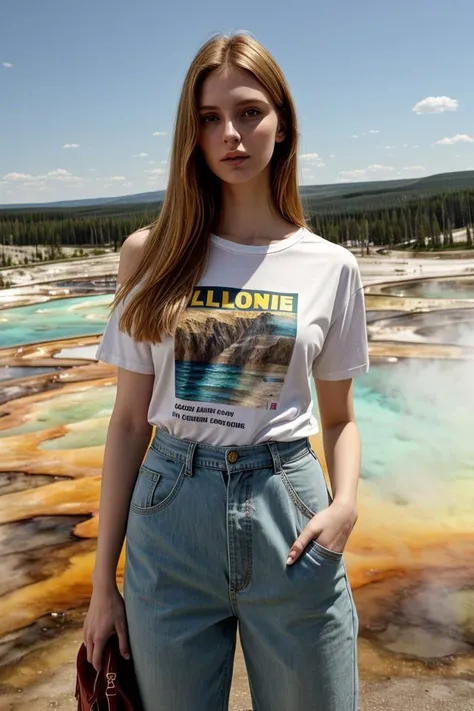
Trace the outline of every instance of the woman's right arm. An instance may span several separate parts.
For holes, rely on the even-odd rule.
[[[147,419],[148,411],[155,375],[135,372],[118,367],[116,399],[108,427],[103,462],[100,501],[98,538],[94,570],[92,579],[93,589],[89,610],[84,625],[84,642],[87,647],[87,657],[96,669],[100,668],[105,642],[112,633],[117,632],[121,652],[126,656],[129,652],[128,638],[122,599],[117,588],[116,571],[125,536],[130,501],[138,471],[150,442],[152,428]],[[126,239],[121,250],[117,283],[121,285],[136,268],[141,257],[143,234],[135,233]]]
[[[136,373],[119,368],[118,372],[116,400],[109,424],[105,447],[102,474],[100,502],[98,539],[93,579],[93,590],[101,588],[106,590],[116,586],[116,570],[125,535],[129,506],[138,471],[150,442],[152,429],[147,420],[147,413],[153,385],[154,376]]]

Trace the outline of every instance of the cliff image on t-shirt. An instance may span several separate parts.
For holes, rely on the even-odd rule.
[[[276,409],[293,352],[297,330],[297,317],[298,295],[293,293],[282,293],[219,287],[197,287],[175,334],[175,396],[183,400],[269,409]]]

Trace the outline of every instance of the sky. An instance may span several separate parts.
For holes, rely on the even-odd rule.
[[[243,0],[237,3],[209,1],[123,0],[2,0],[0,7],[0,205],[128,195],[166,188],[169,152],[177,103],[187,69],[199,47],[216,32],[250,31],[274,56],[287,78],[296,106],[300,127],[299,170],[301,185],[419,177],[436,173],[474,169],[474,2],[470,0],[337,0],[294,0],[290,2]]]

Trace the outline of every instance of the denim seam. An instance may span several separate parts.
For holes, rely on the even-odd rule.
[[[151,515],[159,512],[169,506],[176,497],[180,490],[184,480],[184,472],[185,466],[183,463],[176,481],[169,495],[161,502],[155,505],[148,507],[141,507],[130,502],[130,510],[140,515]],[[157,483],[155,481],[155,489]]]
[[[283,469],[281,469],[279,473],[282,480],[289,494],[291,499],[295,505],[308,519],[312,519],[316,514],[310,510],[298,495]],[[316,541],[311,541],[309,545],[313,547],[313,550],[323,557],[331,561],[339,562],[342,557],[336,551],[332,551],[323,547]]]
[[[335,551],[331,551],[331,550],[323,547],[317,541],[313,540],[309,544],[316,553],[321,556],[331,561],[340,562],[343,556]]]
[[[298,461],[309,454],[311,451],[309,447],[305,446],[303,449],[292,456],[280,456],[280,460],[282,464],[287,463],[293,463]]]
[[[166,447],[160,444],[157,444],[153,441],[149,447],[158,453],[166,456],[176,461],[179,461],[185,463],[186,461],[186,454],[182,454],[173,450],[170,450]]]
[[[226,529],[228,553],[229,577],[229,601],[233,614],[237,616],[236,601],[236,587],[234,582],[235,560],[235,554],[233,542],[233,535],[231,529],[229,513],[229,500],[230,480],[229,478],[227,489],[226,516]]]
[[[270,460],[266,460],[261,462],[249,462],[248,464],[240,465],[232,465],[230,474],[239,473],[250,470],[267,468],[272,465]],[[187,455],[172,451],[162,447],[161,445],[155,445],[153,442],[149,447],[159,454],[167,457],[181,463],[186,463]],[[218,471],[225,471],[225,461],[219,462],[194,456],[193,463],[195,467],[201,467],[211,469]]]
[[[139,469],[139,474],[140,474],[146,478],[150,479],[154,481],[159,479],[161,475],[160,474],[160,473],[155,471],[148,467],[144,464],[142,464]]]
[[[290,497],[297,508],[309,519],[313,518],[316,514],[310,510],[298,495],[293,486],[289,480],[283,468],[282,467],[278,473],[279,474]]]
[[[160,474],[152,479],[150,485],[149,485],[146,499],[146,503],[145,507],[149,509],[152,505],[153,500],[160,477],[161,479]]]
[[[182,463],[187,461],[188,448],[182,453],[169,448],[164,444],[153,440],[149,447],[157,453]],[[272,459],[264,456],[260,461],[258,459],[242,465],[236,464],[232,465],[230,469],[230,473],[239,473],[244,471],[268,468],[272,466]],[[283,463],[296,461],[306,455],[310,450],[308,442],[301,443],[297,452],[290,455],[286,455],[281,451],[280,458]],[[218,470],[222,470],[224,463],[224,456],[222,462],[216,462],[216,460],[200,458],[199,455],[194,457],[194,465]],[[255,446],[264,446],[265,442],[260,445],[245,445],[234,448],[243,451],[247,446],[249,450]],[[216,455],[219,451],[219,448],[215,447]],[[213,447],[210,445],[206,445],[206,448]]]
[[[347,571],[345,571],[345,582],[347,593],[348,593],[351,610],[351,618],[353,634],[352,657],[353,670],[352,683],[352,711],[357,711],[358,707],[358,701],[356,693],[356,679],[358,675],[357,660],[357,637],[355,621],[355,604],[349,584],[347,575]]]
[[[245,539],[247,546],[247,556],[246,575],[241,584],[236,586],[236,592],[240,592],[247,588],[251,582],[253,574],[253,565],[252,542],[252,519],[251,492],[252,490],[251,485],[247,485],[247,492],[245,504],[245,521],[248,521],[247,529]]]

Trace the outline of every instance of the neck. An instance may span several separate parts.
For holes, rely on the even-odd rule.
[[[269,174],[265,171],[254,179],[243,184],[231,185],[227,183],[222,183],[222,209],[220,218],[217,224],[217,232],[221,237],[248,244],[261,244],[271,240],[276,231],[281,230],[282,223],[288,225],[274,208],[269,182]]]

